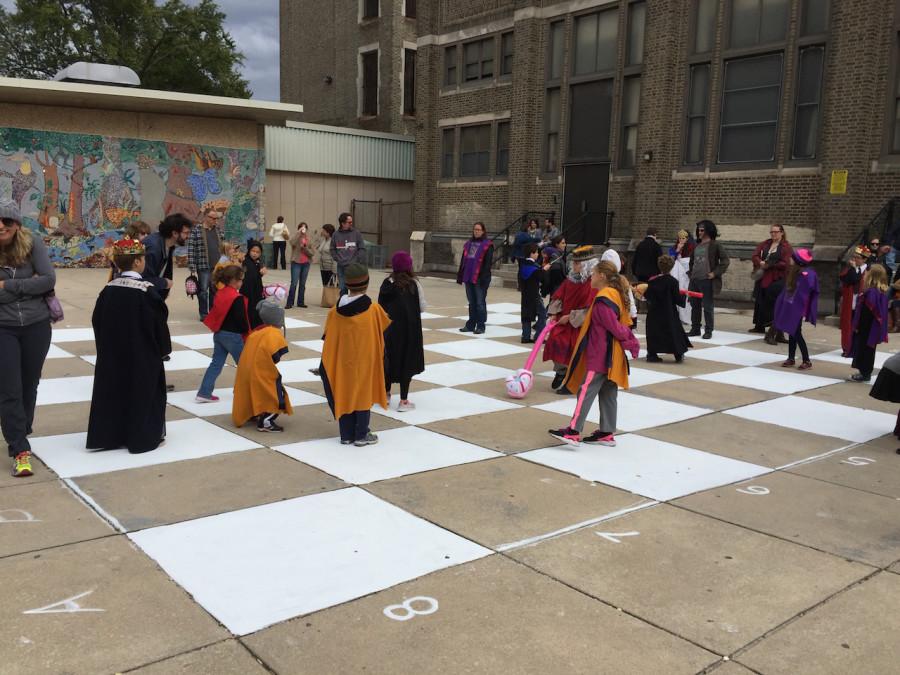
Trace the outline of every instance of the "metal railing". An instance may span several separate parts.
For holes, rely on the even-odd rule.
[[[556,211],[532,211],[523,213],[499,232],[490,238],[494,244],[495,252],[493,261],[495,266],[498,266],[504,262],[511,260],[511,253],[515,236],[530,219],[535,219],[540,224],[544,219],[550,218],[556,219]]]

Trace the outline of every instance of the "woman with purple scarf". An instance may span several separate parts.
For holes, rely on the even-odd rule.
[[[877,345],[888,341],[888,279],[886,270],[881,264],[874,264],[867,271],[861,283],[861,293],[857,301],[853,317],[852,367],[860,371],[851,376],[850,380],[856,382],[870,382],[873,369]]]
[[[787,273],[786,283],[775,303],[773,327],[777,331],[782,331],[788,334],[788,358],[781,365],[786,368],[795,366],[796,347],[800,347],[802,362],[798,369],[805,370],[812,368],[808,348],[802,333],[802,324],[804,319],[815,327],[817,319],[817,307],[819,292],[819,285],[816,272],[809,266],[813,258],[809,249],[796,249],[792,253]]]
[[[491,281],[491,271],[493,255],[493,243],[486,235],[485,225],[479,221],[473,224],[473,236],[465,243],[457,278],[457,283],[464,284],[469,306],[469,318],[465,325],[461,328],[459,332],[472,332],[476,334],[484,334],[487,317],[486,294]]]

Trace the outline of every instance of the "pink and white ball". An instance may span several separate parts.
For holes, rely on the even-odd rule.
[[[263,290],[265,297],[272,298],[281,303],[285,302],[287,295],[287,290],[282,284],[271,284],[265,286]]]
[[[521,399],[525,397],[532,388],[534,379],[533,373],[529,370],[523,369],[519,369],[514,373],[506,377],[506,389],[509,396],[515,399]]]

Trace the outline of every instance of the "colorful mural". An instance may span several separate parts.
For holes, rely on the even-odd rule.
[[[0,127],[0,201],[14,201],[20,208],[26,225],[47,242],[55,265],[81,267],[107,265],[101,252],[131,221],[142,220],[155,227],[167,214],[179,212],[199,223],[215,211],[223,216],[225,238],[240,242],[256,231],[260,218],[260,194],[265,178],[263,150],[234,149],[207,146]]]

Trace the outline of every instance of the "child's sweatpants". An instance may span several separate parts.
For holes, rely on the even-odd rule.
[[[369,433],[370,413],[369,409],[364,411],[357,411],[343,415],[339,419],[340,437],[342,441],[347,441],[352,442],[365,439]]]
[[[583,429],[590,408],[596,398],[598,402],[600,417],[599,430],[611,433],[615,433],[617,418],[617,392],[618,388],[615,382],[610,381],[605,374],[588,371],[584,382],[578,391],[575,412],[569,426],[580,434]]]

